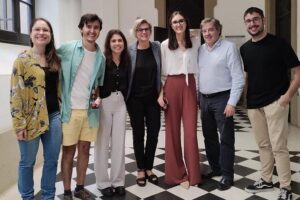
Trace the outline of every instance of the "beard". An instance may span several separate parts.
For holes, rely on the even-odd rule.
[[[263,26],[261,27],[258,29],[257,28],[257,32],[254,33],[249,30],[246,31],[253,37],[256,37],[262,34],[263,34],[264,30],[264,27]],[[248,28],[250,29],[253,27]],[[254,26],[257,27],[259,26]]]

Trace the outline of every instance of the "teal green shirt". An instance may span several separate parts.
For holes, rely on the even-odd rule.
[[[61,95],[62,101],[61,112],[62,122],[67,122],[70,120],[71,112],[71,91],[77,74],[78,68],[84,56],[84,50],[82,40],[78,40],[76,41],[71,41],[64,44],[60,47],[57,51],[61,59]],[[96,43],[96,57],[94,65],[93,72],[90,78],[89,87],[89,93],[91,93],[92,89],[98,86],[102,86],[103,84],[105,68],[105,57]],[[99,124],[99,109],[92,109],[90,105],[87,111],[88,113],[89,126],[92,128],[97,128]]]

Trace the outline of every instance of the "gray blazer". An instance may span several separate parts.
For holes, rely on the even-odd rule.
[[[153,41],[155,42],[150,42],[150,47],[151,45],[152,50],[157,66],[156,84],[156,88],[159,94],[161,87],[161,56],[160,43],[157,41]],[[131,59],[131,71],[129,77],[129,83],[127,95],[126,100],[128,99],[131,93],[131,89],[136,66],[137,48],[137,43],[138,45],[137,41],[136,43],[130,45],[128,48]]]

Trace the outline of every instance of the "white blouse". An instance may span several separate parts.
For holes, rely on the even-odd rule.
[[[168,45],[169,39],[167,39],[161,43],[161,54],[162,66],[161,77],[163,86],[168,75],[174,75],[185,74],[186,76],[186,82],[188,86],[188,74],[197,74],[198,68],[197,60],[198,54],[198,50],[201,44],[199,38],[195,37],[193,37],[192,39],[191,37],[192,44],[192,48],[189,48],[185,50],[183,50],[179,48],[175,50],[169,50]]]

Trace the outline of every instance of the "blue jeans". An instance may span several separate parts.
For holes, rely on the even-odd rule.
[[[234,124],[233,117],[227,117],[224,115],[224,111],[227,104],[229,98],[230,92],[226,92],[212,97],[206,97],[200,94],[200,102],[201,112],[202,128],[203,132],[207,158],[211,168],[216,173],[221,173],[224,178],[230,181],[233,181],[233,176],[234,172],[233,168],[234,164],[234,155],[235,151],[234,144],[235,140],[234,129]],[[219,139],[218,131],[221,134]]]
[[[58,158],[59,156],[62,137],[61,126],[61,118],[59,112],[54,112],[49,115],[49,130],[37,137],[32,140],[28,141],[19,141],[20,152],[19,173],[18,186],[22,199],[27,200],[34,200],[34,191],[33,187],[34,183],[33,178],[33,171],[39,146],[40,139],[42,141],[43,147],[44,162],[41,183],[41,199],[43,200],[54,199],[55,195],[55,186],[57,167]]]

